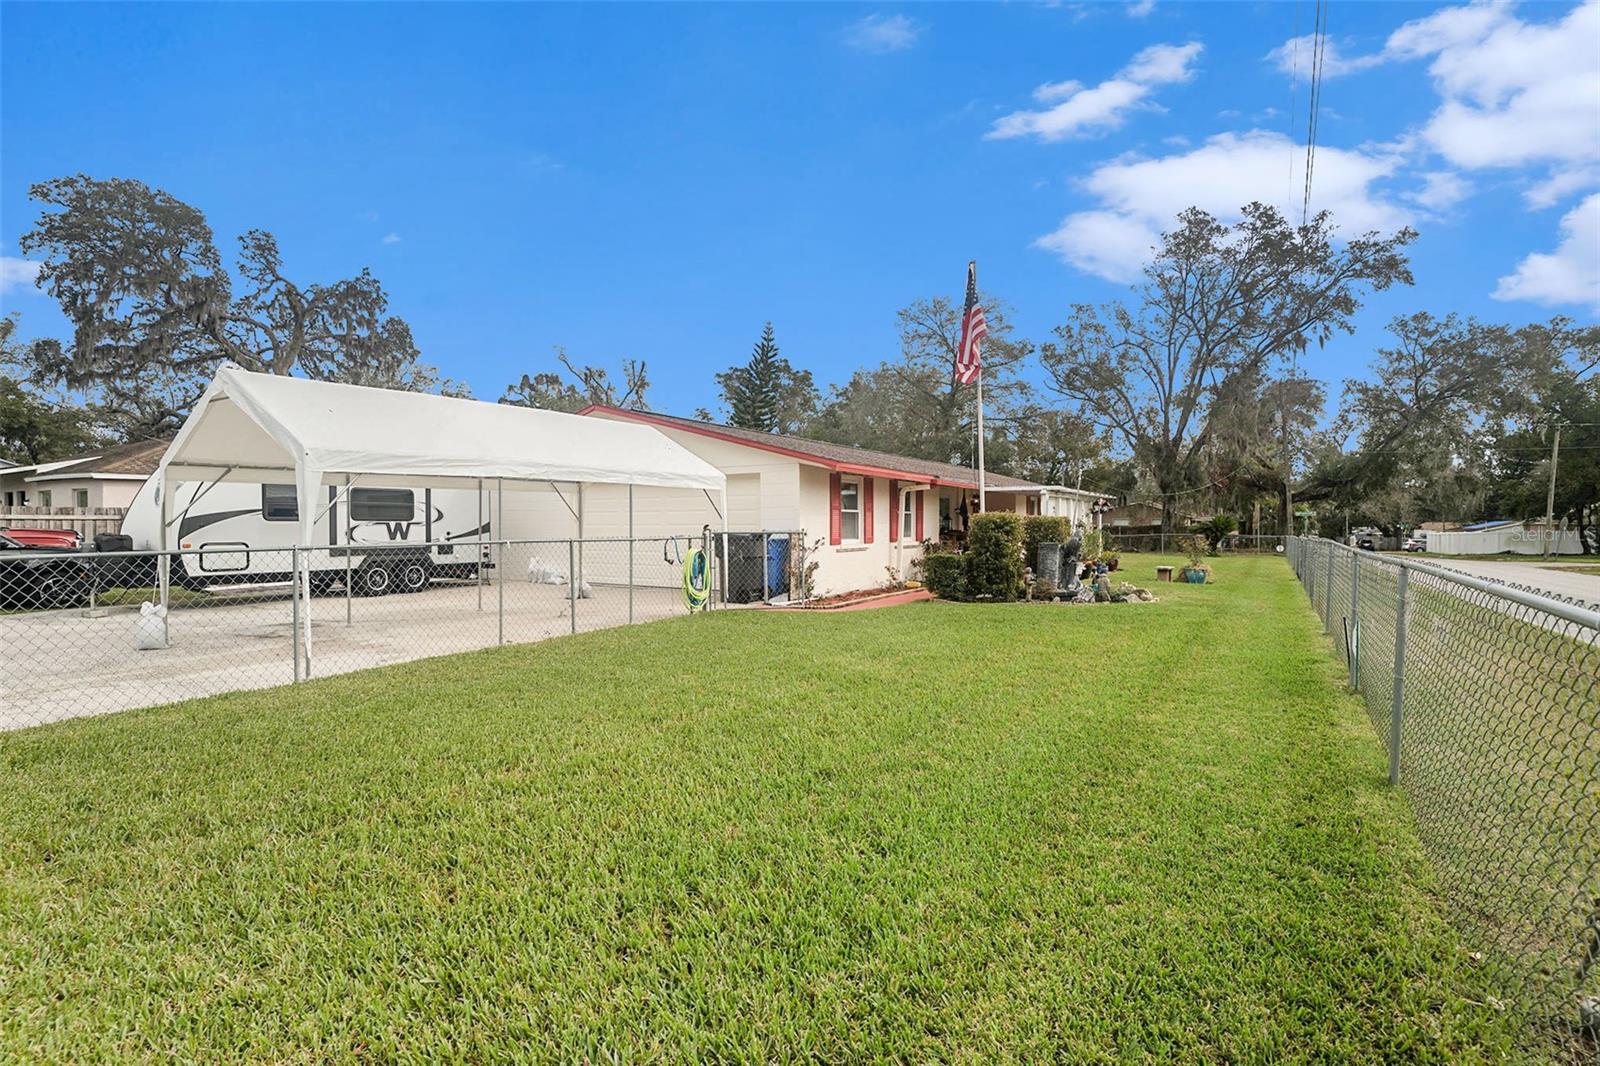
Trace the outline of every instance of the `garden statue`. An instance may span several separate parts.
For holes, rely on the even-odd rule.
[[[1080,587],[1080,558],[1082,550],[1081,536],[1076,533],[1060,548],[1061,589],[1063,597],[1070,600],[1075,597]]]
[[[1034,576],[1037,582],[1052,589],[1058,587],[1061,582],[1060,566],[1061,556],[1061,544],[1048,542],[1039,544],[1037,551],[1037,557],[1033,562],[1035,567]]]

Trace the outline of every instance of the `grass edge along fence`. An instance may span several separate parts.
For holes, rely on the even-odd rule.
[[[1287,555],[1389,754],[1389,781],[1405,790],[1423,844],[1437,872],[1451,919],[1476,960],[1495,971],[1506,991],[1574,1062],[1592,1058],[1600,1017],[1600,609],[1498,584],[1419,561],[1365,552],[1325,539],[1291,538]]]

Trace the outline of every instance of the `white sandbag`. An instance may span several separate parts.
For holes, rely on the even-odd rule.
[[[580,581],[578,587],[578,598],[587,599],[592,598],[593,592],[592,586],[586,581]]]
[[[168,647],[166,622],[167,608],[148,601],[141,604],[140,614],[135,633],[137,650],[156,650]]]
[[[566,584],[566,576],[554,567],[538,560],[534,560],[529,563],[528,580],[532,583],[537,584],[560,585]]]

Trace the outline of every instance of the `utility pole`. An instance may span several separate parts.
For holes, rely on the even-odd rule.
[[[1554,506],[1561,431],[1561,425],[1559,421],[1555,423],[1547,495],[1547,507],[1543,558],[1548,559],[1552,553],[1555,535],[1554,518]]]

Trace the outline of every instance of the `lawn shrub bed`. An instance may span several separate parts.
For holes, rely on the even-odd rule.
[[[1021,595],[1023,585],[1022,540],[1022,516],[1006,512],[991,512],[973,516],[968,536],[965,583],[967,598],[976,599],[985,598],[1000,601],[1014,601]]]

